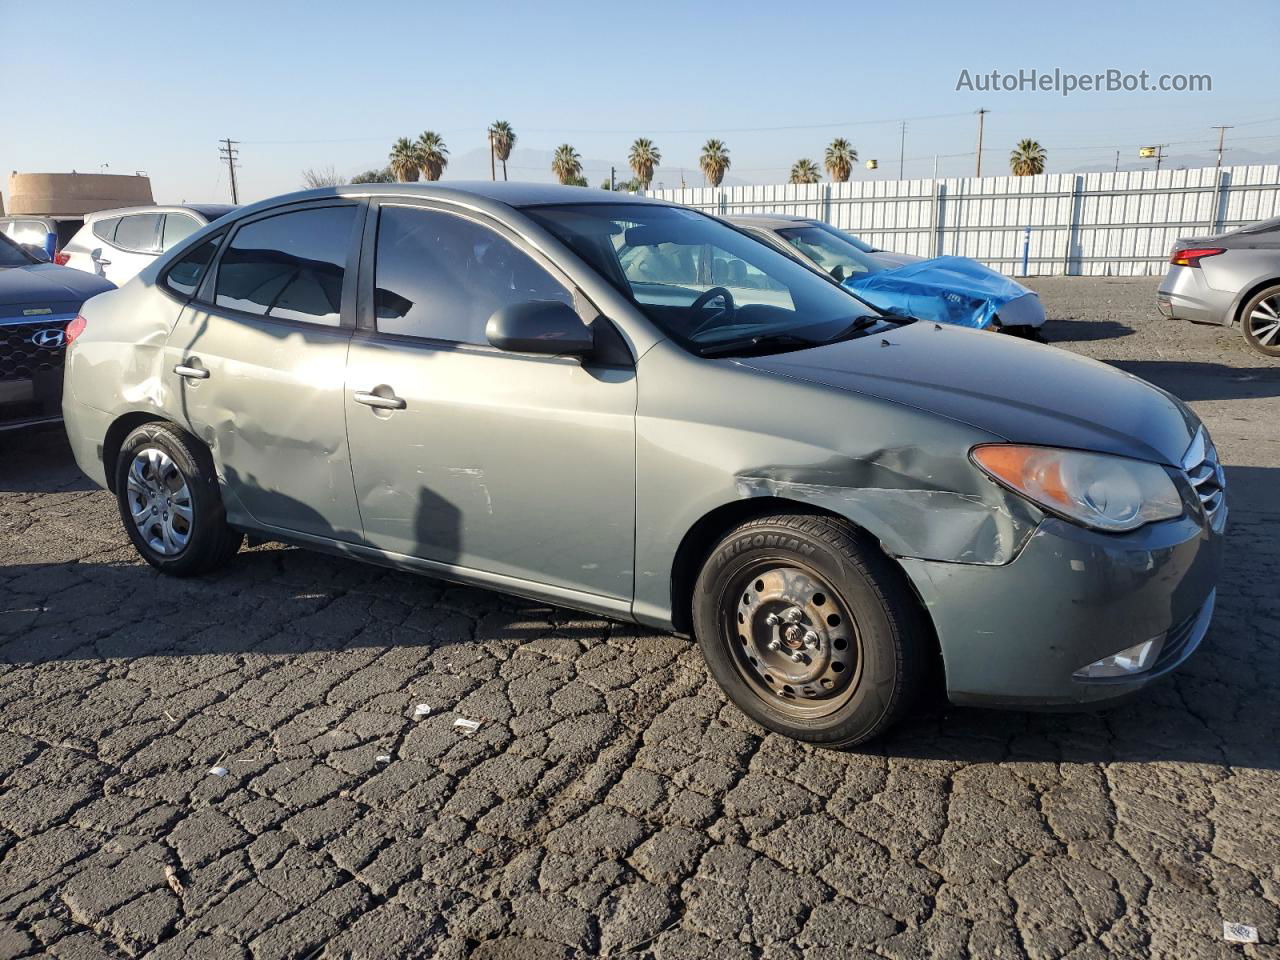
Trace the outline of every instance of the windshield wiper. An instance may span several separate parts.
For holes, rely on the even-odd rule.
[[[748,338],[710,344],[695,348],[702,357],[712,357],[772,350],[776,348],[787,348],[802,349],[821,345],[824,341],[807,338],[785,333],[761,334]]]
[[[885,317],[878,315],[863,315],[854,318],[847,327],[835,335],[823,341],[825,343],[833,343],[852,338],[885,321]]]

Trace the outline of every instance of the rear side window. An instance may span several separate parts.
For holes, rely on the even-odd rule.
[[[161,250],[166,252],[178,243],[198,230],[201,225],[192,217],[185,214],[169,213],[165,215],[162,235]]]
[[[573,306],[573,296],[541,266],[494,230],[463,217],[421,208],[385,206],[379,214],[375,268],[375,298],[376,324],[379,332],[473,344],[486,344],[485,327],[490,315],[503,306],[535,300],[559,300]]]
[[[97,238],[107,242],[113,242],[117,227],[121,220],[120,216],[96,221],[93,224],[93,233]]]
[[[174,292],[183,297],[189,297],[194,295],[215,255],[222,238],[221,234],[200,243],[168,269],[164,283]]]
[[[277,318],[334,326],[341,323],[341,301],[346,262],[356,218],[356,207],[348,205],[294,211],[250,223],[237,230],[222,257],[217,272],[215,300],[216,306]]]
[[[159,232],[162,215],[156,214],[124,215],[115,233],[114,244],[123,249],[136,252],[158,252]]]

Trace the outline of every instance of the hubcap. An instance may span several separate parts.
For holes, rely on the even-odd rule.
[[[149,447],[139,450],[130,465],[127,477],[127,497],[131,516],[137,531],[150,548],[162,556],[175,556],[185,549],[189,541],[193,517],[191,499],[185,478],[168,455],[160,448]]]
[[[855,688],[859,665],[857,628],[838,593],[814,573],[794,567],[779,565],[776,561],[751,568],[735,579],[736,587],[725,605],[735,662],[741,675],[764,697],[788,712],[810,715],[829,712],[847,700]]]
[[[1249,321],[1251,336],[1263,347],[1280,347],[1280,295],[1265,299],[1259,302],[1250,315]]]

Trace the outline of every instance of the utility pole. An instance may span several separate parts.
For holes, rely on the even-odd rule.
[[[610,166],[610,176],[609,180],[611,192],[616,191],[616,171],[614,166]]]
[[[1120,161],[1120,152],[1117,148],[1116,152],[1115,165],[1114,172],[1118,174],[1118,170]]]
[[[1211,128],[1219,130],[1219,138],[1217,150],[1217,168],[1221,168],[1224,148],[1225,131],[1234,127],[1230,125],[1218,125]]]
[[[229,173],[230,186],[233,204],[238,204],[238,189],[236,177],[236,165],[238,154],[236,147],[239,142],[226,138],[219,142],[224,145],[219,148],[220,158],[227,162]]]
[[[900,121],[900,154],[899,179],[903,179],[904,175],[905,136],[907,125],[907,121]]]
[[[491,181],[496,181],[495,151],[494,144],[494,136],[493,131],[491,128],[488,133],[489,146],[490,150],[491,174]]]
[[[982,156],[983,146],[984,120],[985,114],[991,111],[985,108],[981,108],[977,110],[978,120],[977,157],[976,166],[976,177],[981,177]]]

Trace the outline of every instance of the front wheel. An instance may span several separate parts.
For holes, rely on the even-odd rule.
[[[1262,290],[1247,302],[1241,313],[1241,322],[1244,336],[1249,346],[1257,352],[1270,357],[1280,357],[1280,284]]]
[[[771,516],[742,525],[719,543],[707,561],[695,586],[693,609],[697,638],[712,673],[733,702],[762,726],[791,737],[834,748],[851,746],[879,735],[902,716],[923,684],[926,629],[918,607],[900,571],[847,523],[826,516]]]
[[[116,464],[116,489],[120,514],[128,535],[142,558],[162,572],[176,576],[190,576],[207,572],[227,563],[240,547],[244,536],[228,526],[211,457],[206,450],[181,431],[168,423],[154,422],[141,425],[124,439]]]

